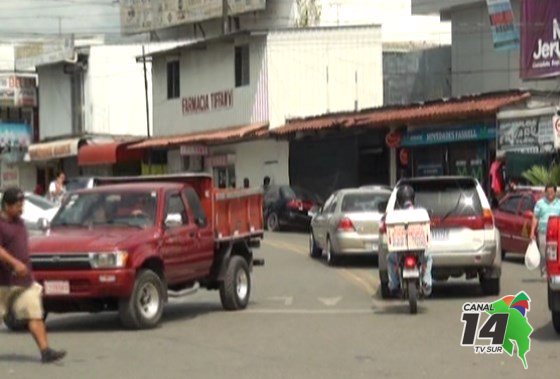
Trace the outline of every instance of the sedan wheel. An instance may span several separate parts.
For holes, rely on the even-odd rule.
[[[327,252],[327,262],[330,266],[334,266],[337,264],[338,258],[337,254],[334,252],[333,251],[331,242],[329,237],[329,239],[327,239],[327,244],[326,248]]]
[[[313,235],[313,231],[311,229],[309,240],[309,244],[310,256],[313,258],[320,258],[322,255],[322,251],[317,245]]]
[[[280,227],[279,226],[279,221],[278,216],[277,214],[273,212],[274,213],[270,213],[267,218],[267,227],[269,231],[279,231]]]

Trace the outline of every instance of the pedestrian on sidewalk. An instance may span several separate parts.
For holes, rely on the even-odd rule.
[[[545,187],[545,196],[536,203],[534,210],[534,214],[531,231],[531,238],[537,241],[541,257],[540,264],[541,273],[542,277],[546,277],[546,259],[545,255],[546,247],[546,235],[548,220],[550,216],[560,216],[560,201],[556,196],[557,187],[552,184],[547,184]]]
[[[23,211],[24,193],[16,187],[5,189],[1,203],[2,209],[0,215],[0,317],[3,318],[6,313],[11,312],[17,320],[27,320],[29,329],[41,353],[41,359],[43,363],[49,363],[59,361],[66,355],[66,351],[57,351],[49,348],[46,329],[43,319],[44,314],[41,295],[42,287],[37,283],[33,279],[28,248],[28,233],[21,216]]]
[[[48,194],[50,199],[55,203],[60,205],[62,201],[64,195],[66,191],[65,183],[66,177],[65,173],[60,170],[57,174],[56,179],[51,182],[49,186],[49,190]]]

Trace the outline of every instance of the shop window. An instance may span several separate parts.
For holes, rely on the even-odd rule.
[[[200,172],[204,171],[203,158],[202,156],[184,156],[182,157],[183,165],[182,170],[188,172]]]
[[[235,87],[240,87],[244,86],[249,85],[250,80],[249,51],[249,45],[245,45],[241,46],[235,46]]]
[[[171,99],[180,98],[180,65],[179,61],[172,61],[167,63],[167,98]]]
[[[225,167],[214,167],[214,179],[215,183],[217,183],[219,188],[236,188],[235,166],[229,166]]]

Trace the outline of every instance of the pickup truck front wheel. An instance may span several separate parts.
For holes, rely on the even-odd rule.
[[[127,328],[132,329],[147,329],[156,327],[158,325],[163,313],[164,300],[165,294],[164,289],[165,287],[161,279],[157,274],[150,270],[143,270],[137,276],[132,293],[130,298],[122,299],[119,303],[119,314],[122,325]]]
[[[220,285],[220,297],[222,305],[225,310],[238,310],[245,309],[248,305],[251,289],[251,278],[248,265],[246,260],[240,256],[234,256],[230,259],[223,282]]]

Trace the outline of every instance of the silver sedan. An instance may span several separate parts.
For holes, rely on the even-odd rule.
[[[379,238],[379,224],[392,191],[382,188],[372,189],[362,188],[360,189],[348,189],[340,190],[332,194],[321,209],[314,214],[311,222],[310,243],[310,255],[314,258],[320,258],[325,250],[327,257],[327,262],[331,265],[336,264],[337,259],[343,254],[361,254],[374,255],[378,252]]]

